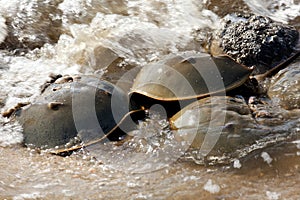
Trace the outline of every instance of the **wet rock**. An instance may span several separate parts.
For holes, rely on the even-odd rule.
[[[133,72],[134,70],[135,65],[131,65],[125,61],[125,58],[124,58],[110,48],[100,45],[96,47],[95,47],[93,51],[93,55],[91,60],[93,64],[90,64],[93,68],[96,71],[93,73],[101,75],[101,79],[103,79],[114,84],[118,84],[123,78],[127,78],[123,76],[127,73],[129,74]],[[132,83],[137,73],[133,73],[131,78],[127,83]],[[121,84],[123,85],[119,85],[123,90],[124,83]],[[135,69],[137,70],[141,69],[137,67],[139,69]],[[126,88],[125,91],[127,91]],[[131,88],[131,84],[130,85]]]
[[[122,58],[115,52],[111,49],[100,45],[96,47],[95,47],[93,51],[93,58],[95,59],[90,60],[93,62],[92,67],[95,69],[93,70],[105,69],[110,66],[115,66],[121,63],[124,59]]]
[[[189,105],[170,119],[172,130],[173,128],[177,139],[187,141],[185,142],[190,142],[192,149],[200,149],[202,155],[221,155],[236,151],[236,150],[252,144],[258,139],[266,136],[269,132],[264,130],[256,121],[252,116],[251,111],[246,102],[242,99],[230,97],[207,97],[209,98],[202,99]]]
[[[264,73],[266,71],[282,61],[288,58],[293,51],[299,37],[298,31],[294,28],[290,26],[277,23],[273,21],[268,17],[258,16],[251,14],[244,15],[240,14],[236,14],[225,17],[225,22],[226,24],[220,35],[221,40],[220,45],[224,52],[231,56],[240,63],[244,64],[247,66],[257,66],[256,74]]]
[[[61,1],[52,0],[48,1],[36,0],[24,0],[17,4],[16,14],[12,13],[7,14],[6,20],[7,30],[7,36],[3,43],[0,46],[1,49],[5,49],[14,50],[18,53],[25,52],[29,50],[41,47],[46,43],[56,43],[62,31],[61,11],[58,9],[58,5]]]
[[[249,13],[250,11],[250,10],[246,3],[242,1],[238,0],[209,0],[211,1],[206,1],[206,5],[208,9],[214,11],[218,16],[223,17],[228,14],[230,13],[237,12],[245,12]]]
[[[128,11],[127,3],[125,0],[113,1],[109,0],[93,1],[81,1],[65,0],[60,3],[59,8],[63,13],[63,19],[66,23],[73,24],[86,24],[90,23],[97,13],[114,14],[124,15],[128,15],[127,11]]]
[[[292,64],[286,68],[282,70],[275,76],[271,79],[271,84],[269,89],[268,92],[269,97],[274,101],[284,108],[289,110],[292,109],[299,109],[300,107],[300,62],[298,58],[298,61]]]
[[[257,97],[253,96],[249,98],[248,104],[253,116],[258,124],[271,128],[272,128],[276,129],[274,127],[283,125],[288,123],[294,119],[297,119],[299,116],[299,110],[295,110],[289,111],[279,106],[275,99],[270,99],[266,97]]]
[[[128,101],[125,93],[117,87],[109,83],[90,76],[78,76],[69,81],[63,81],[63,77],[59,78],[52,84],[47,87],[43,93],[39,96],[35,102],[28,106],[23,108],[16,112],[16,118],[24,128],[24,141],[27,146],[31,144],[36,147],[50,148],[68,143],[71,140],[80,132],[84,139],[88,140],[102,137],[116,126],[127,111],[122,102]],[[117,128],[108,138],[112,140],[119,140],[125,134],[122,130]],[[111,101],[115,101],[114,105]],[[133,125],[128,123],[128,126]]]

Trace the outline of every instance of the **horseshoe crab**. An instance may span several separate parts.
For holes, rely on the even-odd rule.
[[[81,141],[88,142],[91,140],[103,140],[107,138],[113,141],[117,141],[122,139],[126,132],[134,128],[134,123],[124,122],[128,116],[135,112],[128,112],[128,108],[124,107],[122,102],[128,102],[128,95],[116,86],[106,81],[101,81],[97,78],[89,76],[78,76],[76,77],[66,76],[57,79],[54,83],[50,84],[38,98],[35,102],[26,107],[19,109],[15,112],[15,119],[19,121],[23,127],[24,139],[24,144],[42,148],[52,148],[67,144],[72,146]]]
[[[202,160],[203,156],[208,163],[224,163],[228,164],[232,161],[231,158],[243,157],[248,150],[242,149],[253,145],[257,141],[266,138],[273,142],[272,133],[272,129],[268,128],[266,123],[256,120],[252,110],[244,99],[242,99],[226,96],[226,92],[230,91],[243,85],[246,81],[254,79],[254,80],[261,81],[287,65],[300,54],[299,51],[283,62],[262,74],[252,76],[253,68],[249,68],[236,62],[227,55],[219,56],[212,56],[208,54],[200,54],[184,56],[170,56],[160,62],[148,65],[141,69],[135,80],[130,93],[131,97],[131,101],[136,107],[143,106],[151,109],[152,105],[158,104],[162,105],[165,109],[169,119],[170,127],[176,139],[181,142],[190,143],[190,148],[198,150]],[[296,116],[288,113],[283,117],[284,110],[282,110],[280,119],[273,116],[272,120],[280,122],[284,119],[289,119]],[[285,134],[288,127],[278,127],[276,131]],[[214,160],[218,156],[224,156],[230,160]],[[234,95],[240,95],[233,92]]]
[[[125,105],[119,102],[128,102],[128,95],[119,88],[111,83],[87,76],[76,77],[66,76],[67,77],[56,76],[57,80],[52,81],[43,88],[44,91],[36,101],[28,106],[17,111],[15,115],[17,120],[21,123],[24,129],[24,141],[26,145],[33,144],[34,147],[49,148],[60,147],[52,152],[57,154],[70,151],[99,142],[107,138],[114,141],[122,139],[130,130],[134,129],[135,124],[128,123],[127,117],[134,113],[143,112],[146,101],[141,107],[137,107],[136,99],[130,113]],[[162,71],[167,76],[161,80],[165,80],[174,72],[166,64],[174,64],[176,70],[181,71],[187,75],[184,79],[193,80],[194,87],[191,91],[185,90],[184,85],[179,93],[181,98],[187,100],[191,98],[198,98],[206,96],[213,93],[218,93],[222,92],[223,88],[232,89],[242,84],[248,77],[253,69],[238,64],[227,56],[211,57],[207,54],[197,54],[197,56],[184,58],[181,56],[171,56],[167,59],[162,61],[161,67],[158,72]],[[198,84],[205,86],[205,80],[197,76],[205,75],[211,79],[216,75],[225,82],[219,85],[215,84],[212,88],[199,88]],[[132,88],[141,93],[145,90],[151,88],[151,84],[144,87],[138,84],[140,79],[152,81],[154,77],[149,76],[148,78],[137,76],[134,84]],[[164,100],[171,109],[172,102],[178,97],[168,91],[168,88],[162,87],[158,89],[165,91],[166,97]],[[215,65],[218,74],[212,74],[209,69],[199,72],[195,67],[200,63],[208,66],[211,64]],[[177,84],[172,80],[169,82],[161,82],[161,84]],[[97,121],[90,114],[96,111]],[[118,117],[114,116],[113,110],[118,112]],[[152,92],[158,90],[154,84]],[[111,101],[113,99],[118,102],[113,105]],[[84,145],[77,144],[81,141],[84,141]],[[155,99],[159,100],[158,93]],[[79,140],[73,139],[78,136]],[[146,67],[145,70],[152,70]],[[173,112],[177,111],[173,108]],[[96,126],[100,123],[100,127]],[[141,74],[146,72],[141,71]]]
[[[300,51],[295,48],[299,35],[298,31],[292,27],[275,24],[268,19],[260,16],[251,16],[243,19],[238,19],[238,25],[232,25],[228,22],[221,35],[221,43],[213,39],[208,49],[210,54],[200,54],[176,56],[170,56],[159,62],[145,66],[137,76],[131,90],[131,102],[137,106],[146,105],[147,109],[156,104],[161,104],[169,115],[170,127],[177,139],[190,142],[192,148],[200,149],[202,156],[215,155],[233,154],[237,150],[253,144],[257,141],[271,135],[270,120],[256,120],[256,117],[272,117],[277,126],[276,131],[283,133],[288,127],[279,127],[283,119],[291,119],[300,115],[280,109],[281,118],[275,115],[262,111],[255,112],[254,107],[249,106],[252,96],[260,96],[267,95],[266,89],[259,84],[289,64],[300,55]],[[225,96],[229,90],[231,95],[241,95],[249,98],[249,102],[232,97]],[[252,33],[258,36],[250,37]],[[238,90],[233,91],[236,87]]]
[[[202,98],[214,95],[225,95],[225,93],[241,86],[248,80],[261,80],[275,73],[286,65],[299,55],[299,51],[290,57],[280,61],[281,63],[270,69],[258,70],[259,74],[253,72],[259,65],[254,67],[245,65],[238,63],[229,55],[212,55],[204,53],[190,53],[168,56],[161,61],[144,66],[138,74],[129,93],[130,105],[131,111],[127,112],[128,104],[124,107],[115,103],[116,109],[111,104],[112,94],[117,93],[118,98],[112,98],[118,100],[118,102],[128,102],[128,95],[124,93],[121,89],[105,81],[95,82],[82,78],[78,80],[72,79],[62,83],[58,80],[49,86],[37,101],[28,107],[16,112],[16,117],[24,126],[25,143],[32,143],[37,146],[46,146],[47,148],[65,144],[72,138],[79,136],[86,144],[55,151],[55,153],[73,150],[85,146],[99,142],[106,138],[113,140],[120,140],[135,125],[130,125],[128,129],[119,128],[130,114],[148,109],[154,104],[158,103],[164,106],[170,119],[172,130],[181,129],[189,126],[189,120],[183,122],[183,126],[179,128],[174,121],[180,118],[183,114],[185,110],[180,111],[184,107]],[[89,123],[93,125],[98,123],[91,123],[88,119],[92,110],[84,103],[89,102],[100,106],[95,106],[97,120],[104,130],[99,132],[98,127],[88,127]],[[111,109],[122,111],[116,120]],[[76,98],[77,102],[74,107],[74,97],[78,93],[82,94]],[[96,93],[96,98],[87,98],[86,97]],[[244,120],[250,122],[256,125],[252,118]],[[74,86],[82,83],[79,89]],[[96,134],[99,133],[107,134],[100,136]],[[235,110],[241,109],[238,105]],[[244,115],[251,116],[250,112]],[[77,114],[74,115],[74,108]],[[227,100],[224,103],[229,104]],[[191,107],[187,107],[187,111]],[[58,110],[62,112],[54,112]],[[180,114],[173,115],[178,112]]]
[[[230,90],[243,84],[247,80],[253,69],[239,64],[226,55],[215,57],[213,57],[208,54],[199,53],[195,55],[183,55],[179,56],[173,55],[167,57],[161,61],[143,67],[137,76],[131,89],[130,96],[135,108],[142,106],[149,109],[153,104],[160,103],[165,109],[169,118],[183,107],[196,100],[213,94],[223,93],[227,90]]]
[[[186,100],[201,98],[222,92],[229,91],[240,86],[246,82],[247,86],[247,92],[251,92],[255,95],[259,92],[258,83],[267,77],[273,75],[292,61],[300,54],[299,50],[295,52],[295,47],[299,38],[299,32],[293,27],[280,24],[273,21],[269,18],[252,14],[233,14],[225,17],[225,26],[215,34],[213,38],[204,43],[209,54],[196,54],[176,56],[170,56],[159,62],[147,65],[140,72],[137,76],[133,85],[130,93],[133,104],[142,104],[149,103],[148,108],[158,100],[167,109],[167,113],[174,113],[174,105],[170,103]]]
[[[285,60],[285,61],[266,72],[255,76],[250,76],[254,68],[250,68],[236,62],[230,57],[226,55],[218,56],[212,56],[208,54],[202,54],[175,56],[168,56],[163,60],[143,67],[137,76],[130,91],[131,101],[135,108],[142,106],[146,108],[150,108],[154,104],[158,103],[165,107],[169,118],[183,107],[195,100],[212,95],[222,94],[225,95],[225,92],[232,90],[242,85],[248,80],[261,80],[271,75],[288,64],[300,54],[300,51]]]
[[[209,94],[219,93],[225,88],[229,90],[239,86],[246,80],[252,71],[252,69],[239,64],[229,57],[224,55],[224,56],[213,57],[208,54],[197,54],[193,56],[170,56],[160,62],[148,65],[143,68],[137,76],[132,87],[131,94],[137,93],[157,100],[168,101],[173,101],[179,99],[187,99],[198,98],[206,96]],[[222,79],[223,84],[219,85],[213,84],[211,88],[208,88],[206,83],[211,79]],[[183,84],[185,81],[191,86],[190,90]]]

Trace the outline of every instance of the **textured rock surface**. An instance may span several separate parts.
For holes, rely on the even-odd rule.
[[[47,1],[37,0],[26,0],[20,2],[17,8],[13,8],[19,13],[10,13],[6,19],[7,29],[7,36],[3,43],[1,44],[0,48],[3,49],[15,50],[18,53],[27,51],[31,49],[42,47],[44,44],[48,43],[52,44],[57,42],[62,31],[62,23],[61,16],[62,12],[56,6],[61,2],[54,0]]]
[[[298,31],[294,28],[287,25],[277,23],[266,17],[253,15],[241,15],[238,14],[225,17],[225,28],[220,32],[221,46],[224,51],[235,59],[240,63],[250,66],[254,65],[258,67],[256,73],[263,73],[285,59],[288,58],[293,51],[294,46],[296,45],[299,35]]]

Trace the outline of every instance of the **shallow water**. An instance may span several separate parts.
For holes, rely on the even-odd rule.
[[[40,94],[40,86],[49,79],[49,73],[72,74],[95,73],[101,76],[105,68],[120,59],[120,66],[143,66],[150,62],[160,60],[163,56],[184,51],[202,51],[198,42],[193,40],[192,33],[194,29],[217,29],[220,25],[220,18],[229,13],[236,11],[243,11],[266,15],[280,22],[292,24],[300,30],[299,1],[234,1],[224,0],[220,1],[208,0],[197,1],[193,0],[122,1],[64,0],[29,0],[15,1],[0,0],[0,41],[4,41],[1,46],[0,61],[0,104],[2,112],[14,106],[19,102],[31,102]],[[67,157],[62,157],[24,147],[20,144],[22,140],[22,131],[19,125],[1,117],[0,124],[0,199],[100,199],[104,198],[117,199],[299,199],[300,169],[300,134],[299,119],[292,119],[285,124],[289,131],[284,139],[276,137],[269,143],[263,141],[246,152],[247,156],[238,158],[230,165],[202,166],[194,156],[175,156],[176,160],[167,160],[153,170],[136,171],[146,161],[132,157],[132,149],[107,145],[102,151],[78,152]],[[139,134],[150,135],[149,140],[144,143],[138,140],[127,145],[137,145],[146,159],[154,159],[156,154],[155,148],[162,142],[171,142],[159,140],[160,136],[169,134],[163,128],[167,122],[156,116],[146,124],[140,123]],[[279,130],[284,133],[284,127]],[[97,155],[102,152],[104,156]],[[4,24],[5,19],[8,25]],[[98,160],[94,159],[95,154]]]

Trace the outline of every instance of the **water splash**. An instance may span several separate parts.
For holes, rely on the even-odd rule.
[[[5,23],[5,19],[1,16],[0,17],[0,44],[2,43],[7,35],[7,28]]]
[[[5,118],[1,117],[0,118],[0,147],[7,147],[16,144],[21,143],[23,140],[22,128],[19,124],[19,123],[15,121],[13,122]]]
[[[79,65],[68,66],[58,63],[52,60],[43,59],[33,60],[23,57],[14,57],[8,56],[4,57],[7,68],[2,70],[1,74],[0,87],[2,88],[0,93],[0,97],[5,105],[0,112],[3,112],[13,107],[21,102],[32,102],[40,93],[40,86],[48,80],[51,73],[62,74],[71,74],[78,73]]]
[[[81,1],[79,0],[70,2],[66,0],[58,6],[62,12],[62,16],[64,33],[61,36],[56,45],[46,47],[43,51],[54,58],[61,62],[72,64],[76,63],[88,68],[97,68],[98,63],[93,62],[95,59],[95,51],[99,46],[109,49],[114,52],[120,57],[125,59],[128,64],[141,66],[151,61],[157,60],[164,55],[184,50],[200,50],[200,46],[192,39],[191,32],[194,28],[205,27],[215,28],[219,26],[219,17],[211,11],[202,8],[202,5],[195,1],[175,1],[163,0],[159,2],[132,1],[126,2],[120,1],[122,7],[127,9],[126,13],[114,11],[113,4],[104,11],[103,5],[96,1]],[[101,60],[101,58],[96,59]]]
[[[297,3],[293,0],[244,0],[244,1],[250,8],[254,13],[260,15],[267,16],[274,20],[275,21],[287,24],[289,21],[294,19],[299,16],[300,10],[300,6],[299,2]]]

